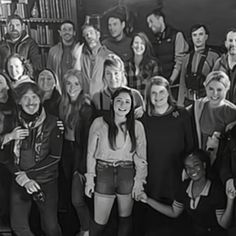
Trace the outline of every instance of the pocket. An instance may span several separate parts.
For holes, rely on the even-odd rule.
[[[100,163],[97,163],[96,166],[96,170],[97,172],[101,172],[108,168],[108,166]]]

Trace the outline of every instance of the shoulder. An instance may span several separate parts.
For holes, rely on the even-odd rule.
[[[104,121],[103,117],[99,117],[95,119],[92,124],[91,129],[95,130],[99,130],[105,125],[105,121]]]
[[[135,128],[136,134],[138,132],[139,133],[143,133],[144,132],[144,128],[142,122],[138,120],[135,120]]]
[[[60,42],[59,43],[50,48],[49,53],[53,53],[53,52],[57,51],[62,48],[62,46]]]

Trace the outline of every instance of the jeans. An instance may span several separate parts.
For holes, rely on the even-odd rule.
[[[10,212],[11,226],[16,236],[31,236],[35,235],[31,232],[29,225],[29,215],[32,202],[32,196],[26,192],[25,188],[20,186],[13,180],[11,188],[11,210]],[[36,202],[39,211],[41,222],[41,226],[43,231],[46,236],[61,236],[61,231],[60,227],[58,223],[57,214],[57,202],[58,198],[57,181],[55,181],[43,184],[41,184],[41,188],[45,195],[45,202]]]

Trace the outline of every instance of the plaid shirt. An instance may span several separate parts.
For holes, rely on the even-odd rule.
[[[130,61],[127,66],[126,69],[127,76],[128,82],[128,86],[132,88],[137,89],[141,94],[144,97],[146,85],[148,81],[152,76],[160,74],[160,67],[157,62],[157,61],[151,59],[149,62],[145,63],[141,62],[140,66],[139,67],[139,71],[138,75],[135,75],[135,67],[134,63]]]

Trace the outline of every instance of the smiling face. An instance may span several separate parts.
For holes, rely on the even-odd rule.
[[[22,97],[20,100],[19,104],[23,107],[22,108],[27,114],[32,115],[39,111],[40,104],[40,99],[38,95],[36,93],[29,89]]]
[[[126,115],[130,112],[131,108],[132,102],[131,98],[129,94],[125,92],[121,92],[119,95],[114,98],[113,107],[115,116],[120,117],[126,117]]]
[[[59,33],[62,39],[62,41],[66,42],[70,42],[74,40],[75,34],[75,32],[72,24],[68,23],[65,23],[61,25],[61,30],[60,28]]]
[[[146,48],[145,43],[139,36],[135,36],[133,41],[132,48],[133,48],[134,54],[139,55],[143,55],[145,51]]]
[[[200,28],[191,33],[193,43],[196,48],[203,47],[205,47],[206,42],[208,38],[208,34],[207,36],[205,29],[202,27],[200,27]]]
[[[225,87],[222,83],[218,81],[212,80],[211,82],[207,84],[206,89],[206,93],[207,97],[209,100],[211,105],[215,106],[219,106],[221,103],[225,98],[227,93],[227,89]]]
[[[169,95],[168,91],[165,87],[160,85],[154,85],[156,84],[152,85],[150,93],[150,98],[151,102],[154,107],[155,108],[159,108],[168,105],[168,99]]]
[[[12,79],[16,81],[23,75],[24,71],[24,67],[21,60],[20,59],[16,57],[13,57],[9,59],[7,65],[7,69],[9,74]]]
[[[225,43],[225,45],[227,49],[229,54],[232,55],[236,55],[236,32],[230,31],[227,35]]]
[[[206,172],[205,171],[205,166],[199,158],[195,156],[190,156],[186,158],[185,163],[185,169],[187,174],[193,181],[197,181],[205,177]]]
[[[121,71],[116,68],[112,66],[106,66],[105,69],[104,74],[104,78],[107,85],[109,89],[113,90],[117,88],[122,86],[123,74]]]
[[[79,95],[82,89],[81,86],[77,77],[73,75],[71,75],[68,79],[67,77],[66,84],[66,91],[67,93],[70,97],[72,101],[75,101]]]
[[[54,77],[51,71],[46,70],[42,71],[39,75],[38,80],[38,84],[41,90],[45,92],[49,92],[53,90],[56,84],[55,81]]]

